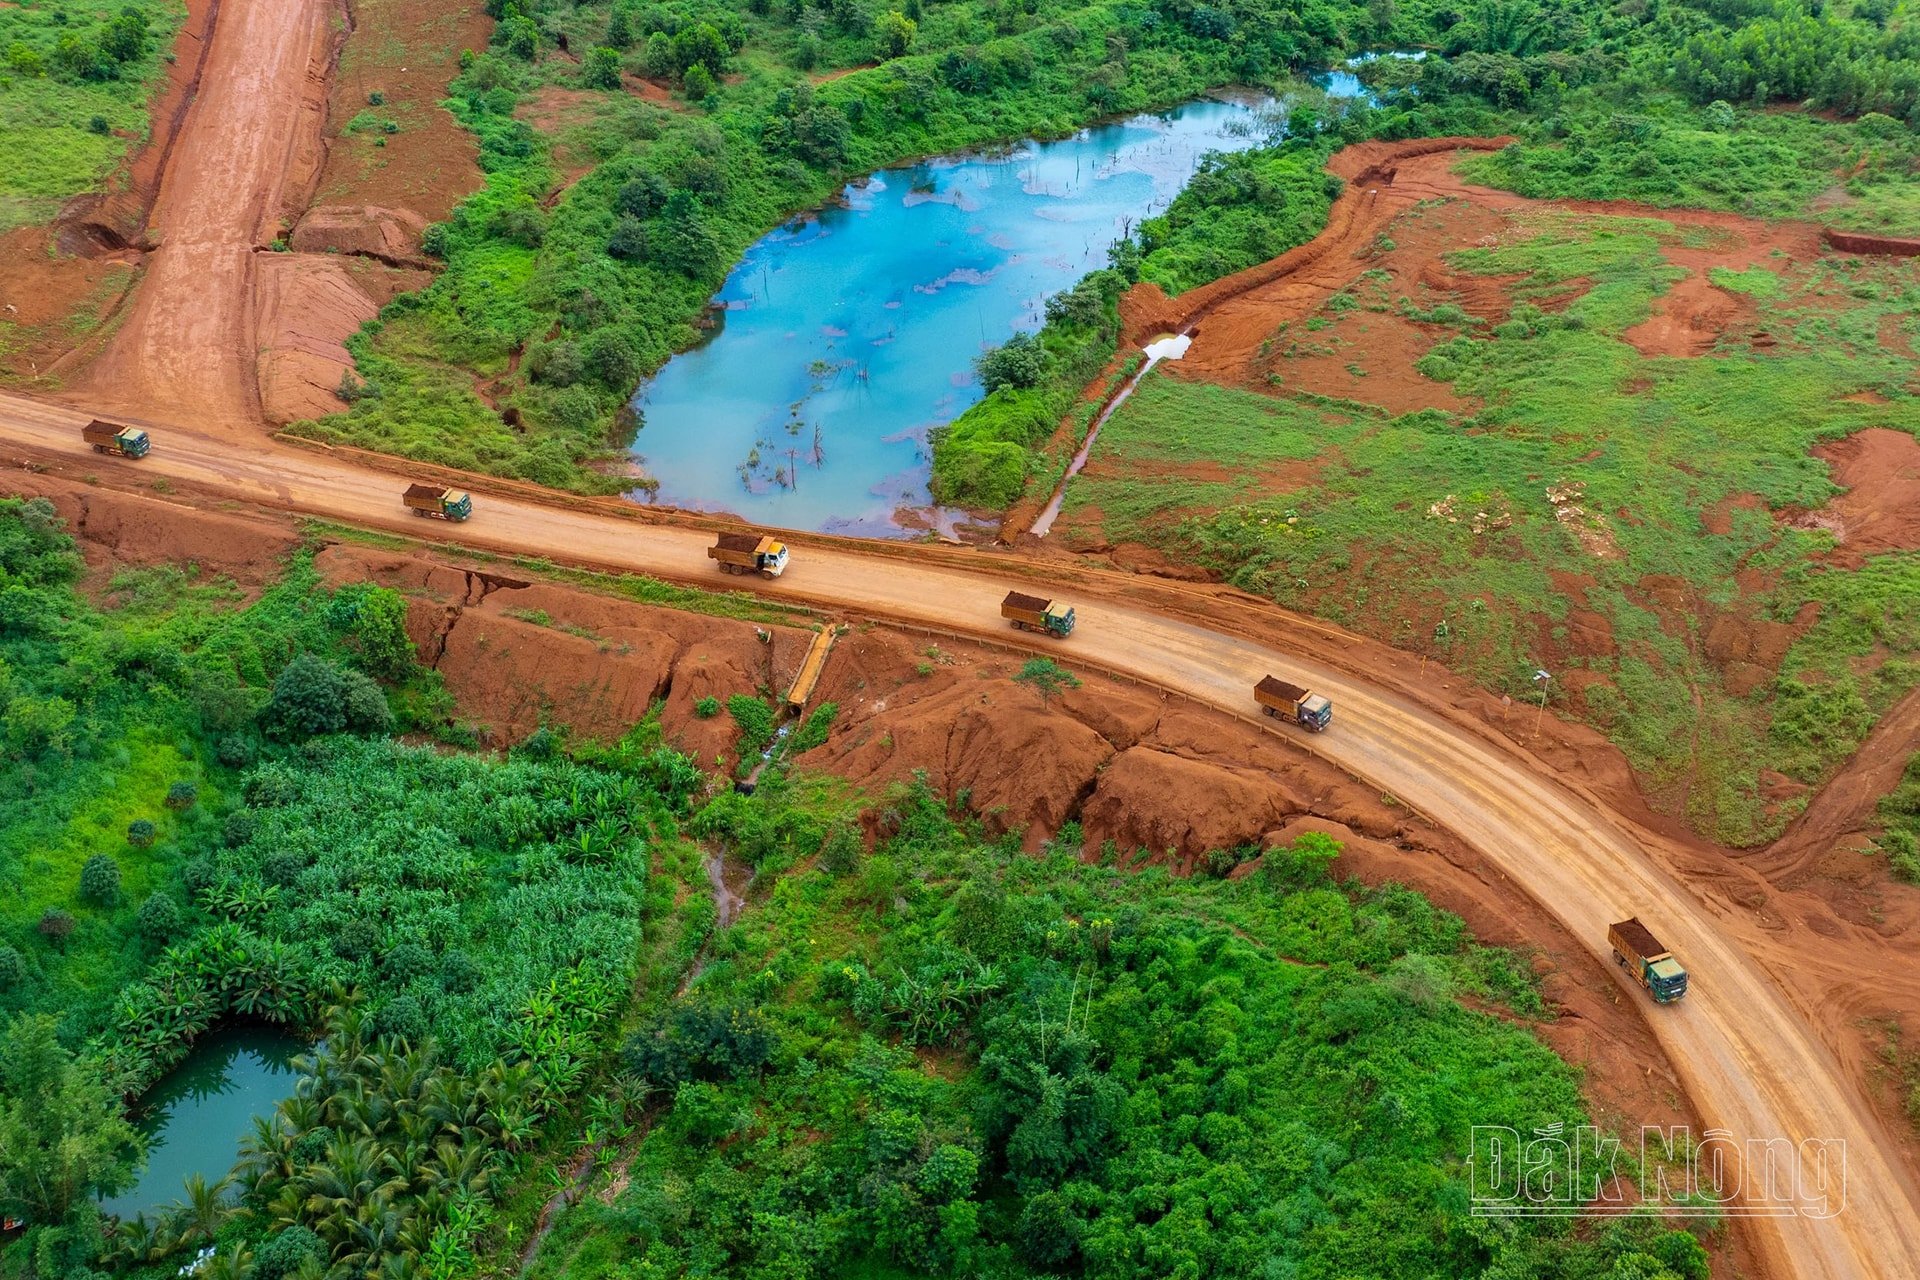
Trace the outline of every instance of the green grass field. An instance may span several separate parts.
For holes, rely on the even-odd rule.
[[[131,148],[146,137],[148,98],[171,55],[172,38],[186,15],[180,0],[130,0],[110,6],[41,2],[0,7],[0,153],[10,161],[0,172],[0,232],[50,219],[66,199],[98,189]],[[77,67],[74,40],[97,43],[108,19],[129,8],[145,18],[147,33],[138,53],[119,63]],[[62,41],[68,42],[63,62]]]
[[[1493,689],[1525,695],[1536,667],[1555,670],[1563,706],[1609,732],[1662,802],[1721,840],[1748,844],[1776,832],[1798,807],[1762,801],[1764,772],[1816,784],[1856,747],[1879,712],[1920,679],[1920,555],[1894,551],[1846,573],[1824,563],[1829,534],[1787,527],[1774,512],[1820,508],[1836,491],[1813,447],[1873,425],[1920,433],[1920,400],[1908,389],[1912,361],[1882,345],[1881,332],[1911,332],[1920,283],[1905,261],[1829,258],[1803,265],[1772,259],[1713,281],[1752,300],[1756,316],[1703,358],[1644,356],[1621,337],[1680,276],[1662,250],[1706,246],[1705,232],[1655,220],[1533,214],[1518,237],[1448,255],[1456,272],[1511,278],[1512,310],[1499,324],[1434,325],[1418,373],[1480,407],[1466,416],[1341,408],[1289,388],[1282,358],[1274,395],[1252,394],[1156,373],[1105,428],[1092,472],[1069,490],[1068,522],[1098,518],[1103,538],[1145,542],[1266,596],[1446,660]],[[1394,306],[1391,291],[1365,282],[1307,324],[1313,343],[1336,344],[1358,317]],[[1792,628],[1786,654],[1757,658],[1729,636],[1780,631],[1816,601],[1818,620]],[[1575,281],[1581,292],[1558,313],[1523,301],[1564,292]]]

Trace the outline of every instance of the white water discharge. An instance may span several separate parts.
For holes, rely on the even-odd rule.
[[[1074,456],[1049,502],[1029,530],[1036,538],[1047,536],[1062,507],[1067,486],[1070,480],[1082,470],[1088,460],[1101,427],[1130,395],[1141,380],[1161,360],[1177,360],[1183,357],[1193,340],[1192,332],[1164,336],[1145,346],[1146,361],[1107,403],[1093,421],[1081,446]]]

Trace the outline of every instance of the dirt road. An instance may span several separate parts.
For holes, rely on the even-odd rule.
[[[323,112],[329,5],[323,0],[251,0],[220,6],[206,65],[160,189],[152,223],[159,246],[147,259],[144,277],[116,334],[74,385],[73,392],[88,403],[181,416],[257,433],[256,342],[253,326],[253,255],[271,243],[284,205],[305,198],[299,187],[319,171],[317,113]]]
[[[1281,655],[1258,644],[1126,604],[1114,598],[1078,597],[1079,626],[1070,642],[1033,646],[1071,662],[1123,672],[1240,715],[1248,714],[1251,684],[1269,672],[1308,684],[1334,698],[1337,722],[1309,746],[1467,839],[1605,960],[1607,921],[1636,912],[1683,955],[1694,976],[1693,994],[1679,1007],[1650,1010],[1650,1020],[1702,1115],[1737,1141],[1844,1142],[1844,1187],[1788,1183],[1785,1216],[1756,1218],[1749,1226],[1772,1274],[1796,1277],[1920,1277],[1920,1197],[1894,1137],[1879,1127],[1858,1082],[1783,995],[1760,958],[1735,942],[1719,907],[1696,899],[1649,859],[1642,845],[1655,837],[1625,825],[1460,725],[1335,670]],[[241,456],[211,437],[168,428],[144,462],[92,461],[79,441],[79,413],[0,396],[0,437],[16,448],[82,459],[86,469],[137,466],[144,481],[162,477],[249,502],[510,553],[536,555],[720,586],[705,555],[711,535],[481,493],[472,522],[450,527],[410,518],[397,502],[403,479],[320,454],[266,444]],[[804,537],[788,575],[755,591],[953,630],[985,630],[1005,640],[996,609],[1009,577],[985,554],[970,572],[950,553],[924,567],[838,548],[807,548]],[[1742,1168],[1738,1151],[1723,1151],[1729,1170]],[[1750,1182],[1762,1173],[1751,1161],[1743,1169]]]

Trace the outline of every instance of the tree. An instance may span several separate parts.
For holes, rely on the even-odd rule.
[[[1040,695],[1044,703],[1050,701],[1051,697],[1066,689],[1081,687],[1082,682],[1070,672],[1060,667],[1051,659],[1042,657],[1029,660],[1013,678],[1017,681],[1030,684]]]
[[[1045,374],[1048,354],[1034,334],[1018,332],[1004,344],[981,355],[975,362],[975,369],[986,392],[990,394],[1003,387],[1026,389],[1037,385]]]
[[[163,945],[177,933],[182,921],[181,912],[173,897],[165,893],[154,893],[143,902],[136,916],[136,927],[141,936],[158,945]]]
[[[269,1237],[256,1253],[253,1272],[254,1280],[284,1280],[298,1271],[309,1260],[317,1264],[326,1262],[323,1242],[307,1227],[295,1225],[284,1229]]]
[[[724,37],[712,24],[700,22],[684,27],[672,37],[672,54],[674,67],[684,76],[696,66],[703,67],[715,78],[719,75],[731,51]],[[703,97],[707,95],[692,93],[692,82],[688,81],[689,97]]]
[[[276,679],[270,699],[262,714],[269,728],[285,736],[299,738],[339,732],[346,727],[346,682],[340,670],[324,658],[304,651],[292,660]]]
[[[683,78],[683,89],[688,100],[694,102],[702,102],[714,93],[716,86],[714,75],[704,64],[697,63],[686,69]]]
[[[617,221],[614,230],[607,243],[606,249],[609,256],[622,261],[638,261],[646,256],[648,239],[645,225],[639,217],[624,213]]]
[[[109,907],[117,904],[120,898],[122,875],[119,863],[108,854],[97,854],[90,857],[83,866],[79,882],[81,899],[96,905]]]
[[[22,1015],[14,1019],[0,1039],[0,1214],[44,1226],[64,1223],[73,1210],[99,1193],[112,1193],[128,1186],[137,1136],[111,1089],[57,1041],[53,1017],[46,1015]]]
[[[642,363],[640,353],[630,336],[621,328],[609,326],[590,335],[582,348],[586,368],[603,387],[624,396],[632,392],[641,377]]]
[[[23,986],[26,976],[26,965],[24,956],[18,949],[10,945],[0,944],[0,993],[9,993],[17,991]]]
[[[521,14],[515,14],[499,24],[494,36],[495,42],[501,44],[513,55],[524,60],[531,61],[537,56],[539,45],[539,30],[533,20]]]
[[[651,170],[640,170],[617,191],[613,205],[618,213],[640,219],[651,217],[658,213],[666,203],[671,193],[669,185],[661,175]]]
[[[882,59],[902,58],[909,50],[917,33],[917,25],[914,20],[897,11],[889,10],[877,16],[874,25],[874,36]]]
[[[38,930],[56,950],[63,950],[67,939],[71,936],[76,926],[76,920],[71,913],[59,908],[47,908],[38,922]]]
[[[156,826],[150,819],[135,819],[129,825],[127,831],[127,840],[130,845],[137,848],[146,848],[152,845],[157,835]]]
[[[129,6],[107,24],[100,42],[102,53],[119,64],[138,59],[145,50],[148,33],[148,21],[140,11]]]
[[[164,801],[165,806],[170,810],[183,811],[192,807],[197,801],[197,786],[191,781],[181,780],[170,785]]]
[[[602,46],[590,51],[583,65],[582,78],[588,86],[606,89],[619,89],[622,83],[622,69],[619,52],[615,48]]]
[[[649,230],[647,253],[649,259],[668,269],[696,278],[709,274],[719,265],[719,245],[706,225],[700,201],[688,192],[676,191],[668,200],[659,217]]]
[[[359,647],[362,665],[375,677],[393,681],[403,680],[412,673],[416,660],[416,652],[406,629],[407,607],[405,598],[392,588],[376,587],[365,592],[356,605],[352,630]]]
[[[347,728],[353,732],[369,734],[385,734],[393,728],[393,716],[391,707],[379,686],[362,674],[350,671],[345,673],[346,691],[343,707]]]
[[[625,3],[616,3],[610,18],[605,38],[606,45],[616,50],[625,50],[632,45],[634,38],[630,8]]]

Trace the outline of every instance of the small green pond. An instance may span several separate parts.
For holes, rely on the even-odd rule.
[[[119,1195],[102,1198],[102,1209],[123,1218],[159,1210],[184,1197],[184,1180],[196,1173],[215,1183],[231,1171],[241,1142],[255,1117],[268,1115],[294,1088],[293,1058],[310,1047],[290,1034],[264,1027],[239,1027],[217,1031],[202,1038],[184,1063],[167,1074],[143,1097],[134,1122],[148,1142],[147,1160],[135,1184]]]

